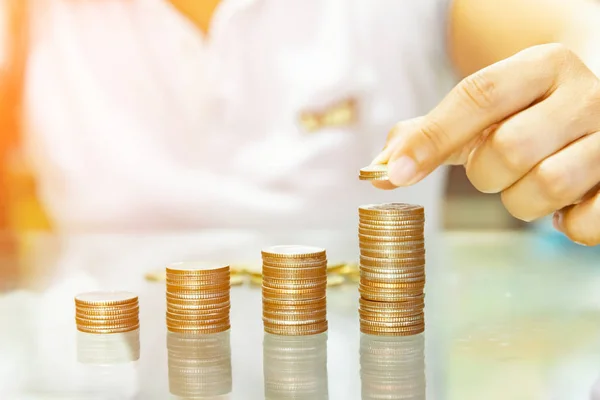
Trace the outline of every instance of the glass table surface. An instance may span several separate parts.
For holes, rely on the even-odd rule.
[[[351,282],[328,289],[328,333],[304,337],[282,337],[263,333],[260,287],[247,284],[231,287],[231,330],[220,334],[196,336],[168,333],[165,326],[165,283],[145,280],[145,275],[175,261],[198,260],[226,262],[260,271],[260,249],[266,245],[285,243],[311,244],[327,248],[329,261],[357,261],[358,253],[354,235],[324,232],[258,234],[253,232],[214,231],[144,235],[87,235],[60,237],[40,234],[19,238],[21,267],[12,289],[0,295],[0,399],[196,399],[396,399],[463,400],[470,399],[559,400],[600,399],[600,254],[597,249],[557,243],[526,233],[445,233],[427,237],[426,333],[398,338],[368,336],[359,333],[357,284]],[[75,329],[73,295],[88,290],[129,290],[140,296],[140,330],[118,335],[86,335]]]

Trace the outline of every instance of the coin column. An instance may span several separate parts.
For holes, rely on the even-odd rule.
[[[139,307],[138,298],[135,294],[127,292],[109,291],[105,292],[90,292],[80,294],[75,297],[76,316],[75,317],[77,328],[80,332],[95,334],[113,334],[130,332],[139,328]]]
[[[327,262],[325,249],[305,246],[274,246],[262,250],[263,266],[262,294],[263,298],[263,319],[265,332],[277,335],[294,336],[318,334],[327,331],[326,304]]]
[[[360,281],[359,287],[360,297],[359,305],[360,327],[362,333],[384,336],[408,336],[424,332],[424,295],[425,273],[424,220],[424,209],[419,206],[400,203],[366,205],[359,208]]]
[[[168,265],[166,269],[166,301],[167,305],[166,322],[169,332],[207,334],[223,332],[230,328],[230,267],[226,265],[215,265],[200,263],[187,262]]]

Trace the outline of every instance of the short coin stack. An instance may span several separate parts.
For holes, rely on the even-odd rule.
[[[325,332],[328,328],[326,312],[327,262],[325,250],[317,247],[301,246],[274,246],[262,250],[263,268],[262,292],[263,298],[263,319],[265,332],[277,335],[292,336],[310,335]]]
[[[170,264],[166,269],[166,301],[167,305],[166,322],[168,330],[172,332],[187,333],[201,333],[206,334],[222,332],[230,329],[230,269],[228,265],[219,265],[190,262]]]
[[[76,319],[77,329],[81,332],[97,334],[111,334],[129,332],[139,328],[139,311],[138,296],[129,292],[112,291],[104,292],[99,291],[79,294],[75,297]]]
[[[361,296],[359,310],[361,332],[374,335],[391,336],[407,336],[424,332],[424,296],[425,272],[424,221],[424,209],[420,206],[398,203],[377,205],[366,205],[359,208],[360,279],[359,290]]]

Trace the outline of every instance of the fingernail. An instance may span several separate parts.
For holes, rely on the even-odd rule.
[[[562,213],[561,213],[557,211],[553,215],[553,227],[557,230],[562,232]]]
[[[410,157],[406,156],[402,156],[395,160],[388,163],[388,175],[391,183],[397,186],[401,186],[410,185],[415,180],[417,173],[416,164]]]
[[[386,162],[387,161],[386,159],[387,157],[384,150],[384,152],[382,152],[377,156],[375,157],[371,163],[371,165],[382,164]]]

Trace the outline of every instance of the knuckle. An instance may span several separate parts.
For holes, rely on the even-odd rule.
[[[543,195],[549,203],[559,206],[562,206],[564,201],[569,200],[571,192],[571,181],[569,178],[568,170],[560,166],[556,166],[544,161],[537,166],[535,175],[538,185]]]
[[[419,129],[420,134],[426,143],[430,148],[434,154],[441,155],[445,153],[445,147],[449,140],[448,134],[441,125],[431,118],[428,118],[424,120]]]
[[[496,85],[494,81],[487,76],[485,72],[479,71],[465,78],[458,87],[459,93],[467,103],[479,109],[486,109],[496,105],[497,97]]]
[[[521,139],[516,135],[503,134],[501,135],[494,135],[491,140],[492,147],[502,162],[510,171],[519,172],[526,168],[529,161],[523,149],[526,148],[523,144]]]

